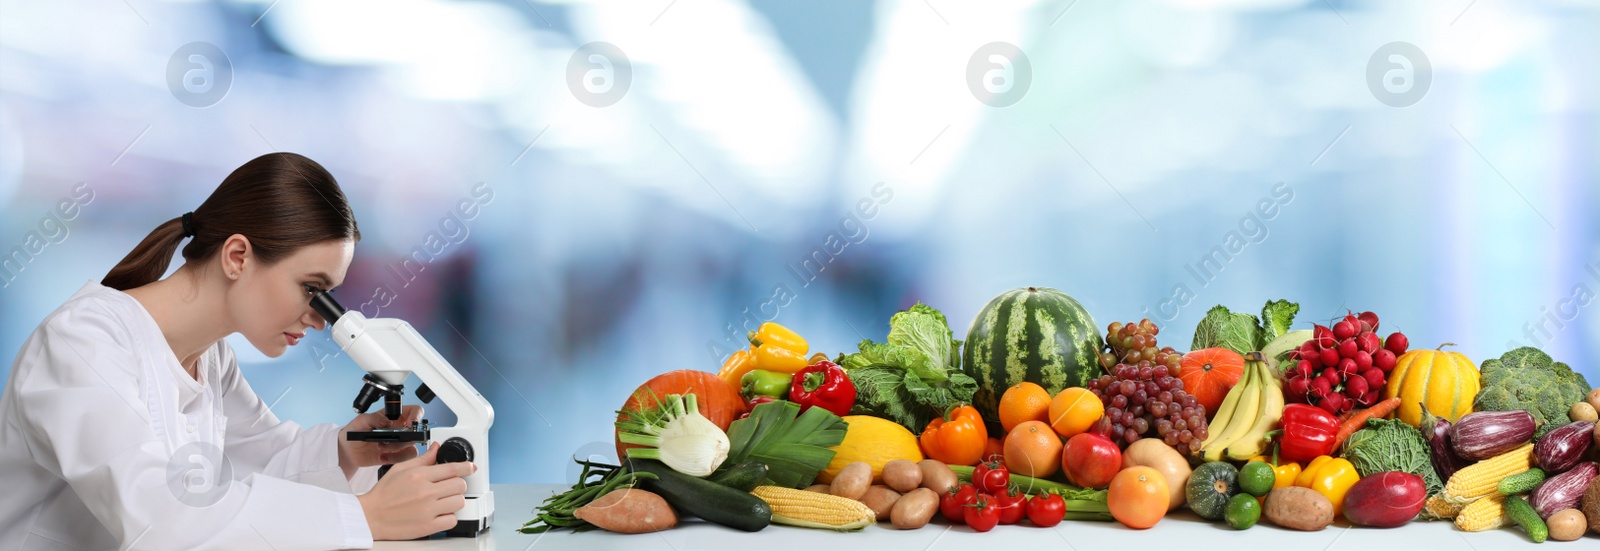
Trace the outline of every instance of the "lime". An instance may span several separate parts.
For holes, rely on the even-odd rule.
[[[1225,520],[1230,527],[1240,530],[1248,529],[1257,523],[1261,514],[1261,505],[1254,496],[1241,493],[1232,497],[1225,508]]]
[[[1263,496],[1272,490],[1276,479],[1276,474],[1271,465],[1260,461],[1251,461],[1240,469],[1238,478],[1240,490],[1253,496]]]

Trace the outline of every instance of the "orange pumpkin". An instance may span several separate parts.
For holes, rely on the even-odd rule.
[[[1190,352],[1182,357],[1179,379],[1183,381],[1185,391],[1196,397],[1197,401],[1205,407],[1208,417],[1214,414],[1228,393],[1240,380],[1243,374],[1245,359],[1239,353],[1223,348],[1208,348]]]
[[[656,376],[639,387],[632,393],[620,410],[624,412],[646,410],[657,406],[656,398],[664,397],[670,394],[694,394],[701,414],[725,431],[731,423],[747,411],[747,405],[735,387],[712,373],[694,370],[679,370]],[[637,446],[616,440],[616,448],[619,460],[623,459],[625,450]],[[618,421],[624,420],[624,414],[619,413]]]

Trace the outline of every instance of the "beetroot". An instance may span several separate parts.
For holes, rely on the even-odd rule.
[[[1355,525],[1383,528],[1399,527],[1409,522],[1422,510],[1427,498],[1425,484],[1421,477],[1406,472],[1386,471],[1363,478],[1351,487],[1346,494],[1343,504],[1345,517]]]

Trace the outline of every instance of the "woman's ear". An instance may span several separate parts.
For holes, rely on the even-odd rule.
[[[231,280],[237,280],[243,272],[253,262],[253,254],[252,247],[247,237],[240,234],[233,234],[221,245],[219,257],[221,264],[222,274]]]

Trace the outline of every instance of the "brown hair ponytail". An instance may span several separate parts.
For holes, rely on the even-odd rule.
[[[210,259],[230,236],[239,234],[249,238],[254,255],[265,264],[276,262],[305,246],[332,240],[359,239],[360,233],[345,197],[332,175],[318,163],[298,154],[279,152],[256,157],[232,172],[191,215],[192,240],[181,251],[186,263]],[[156,281],[165,273],[175,252],[186,236],[183,217],[179,216],[166,221],[156,228],[107,274],[101,283],[105,286],[124,291]]]

